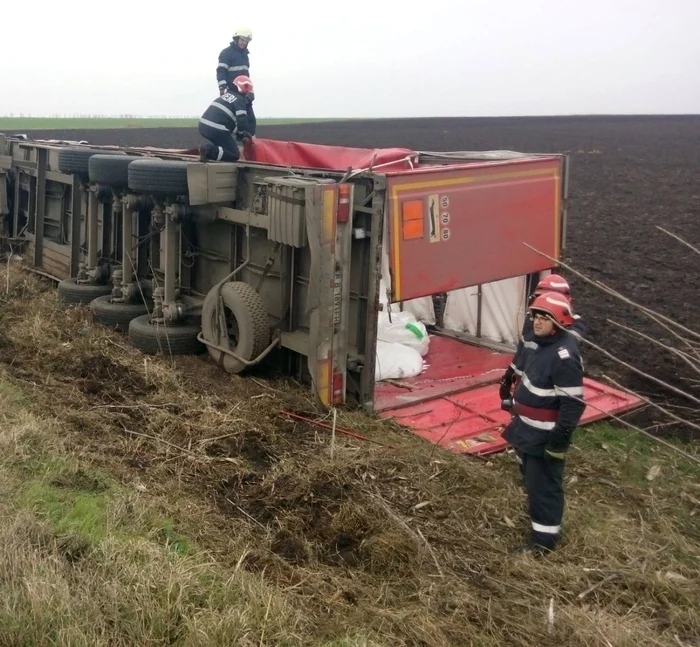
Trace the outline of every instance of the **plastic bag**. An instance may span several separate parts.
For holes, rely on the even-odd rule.
[[[422,358],[418,351],[414,349],[399,343],[378,340],[376,350],[375,377],[375,381],[380,381],[390,379],[398,379],[417,376],[424,370],[424,363]]]
[[[410,312],[421,322],[426,325],[435,325],[436,321],[435,316],[435,312],[432,297],[423,297],[405,301],[404,301],[402,305],[404,312]]]
[[[417,350],[422,357],[428,353],[430,340],[425,325],[421,322],[410,312],[392,312],[390,321],[388,312],[381,311],[379,312],[377,339],[382,341],[400,343],[413,349]]]

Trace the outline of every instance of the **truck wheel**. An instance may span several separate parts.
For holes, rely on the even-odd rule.
[[[130,163],[128,169],[128,187],[135,191],[173,195],[188,195],[187,170],[188,162],[173,160],[157,160],[141,158]]]
[[[90,157],[88,162],[89,176],[90,182],[116,187],[127,187],[128,183],[128,167],[131,162],[142,158],[138,156],[130,155],[110,155],[98,154]]]
[[[85,176],[89,176],[89,161],[92,156],[97,155],[122,156],[126,155],[121,151],[114,151],[94,149],[79,147],[62,148],[59,152],[58,162],[59,170],[64,173]]]
[[[215,288],[209,291],[202,306],[202,335],[205,340],[232,351],[250,362],[267,348],[271,338],[267,312],[260,296],[253,287],[243,282],[230,282],[223,285],[220,292],[223,304],[227,328],[221,331],[216,316],[217,293]],[[208,352],[227,373],[241,373],[247,366],[230,355],[207,346]]]
[[[77,284],[77,279],[74,277],[59,282],[57,290],[59,300],[67,304],[83,305],[89,303],[98,297],[111,294],[112,286],[107,284]]]
[[[203,353],[206,347],[197,339],[201,326],[188,322],[172,326],[166,326],[162,324],[151,324],[150,314],[144,314],[131,320],[128,327],[129,340],[131,344],[146,354],[154,355],[158,354],[169,355],[191,355]]]
[[[90,308],[92,313],[93,321],[111,329],[121,332],[127,332],[131,320],[143,314],[147,314],[152,307],[152,303],[112,303],[111,294],[101,296],[91,301]]]

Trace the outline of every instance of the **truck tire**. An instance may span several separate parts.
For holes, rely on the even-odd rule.
[[[87,304],[98,297],[111,294],[112,286],[108,284],[77,284],[77,279],[75,277],[59,281],[57,290],[59,300],[67,304],[80,305]]]
[[[189,322],[173,326],[157,325],[151,325],[149,314],[144,314],[131,320],[128,327],[129,340],[131,344],[146,354],[154,355],[158,354],[169,355],[195,355],[204,352],[205,347],[197,338],[201,328],[200,325]]]
[[[88,163],[89,177],[90,182],[115,187],[127,187],[128,183],[128,169],[129,165],[132,161],[142,159],[141,157],[130,155],[111,155],[97,154],[90,157]]]
[[[93,321],[113,330],[120,332],[127,332],[131,320],[137,317],[148,313],[152,308],[152,303],[111,303],[111,294],[101,296],[90,302],[90,309],[92,313]]]
[[[202,335],[205,340],[227,349],[249,361],[253,360],[265,350],[270,343],[271,336],[267,312],[260,296],[253,287],[243,282],[230,282],[223,285],[220,292],[228,326],[226,330],[220,330],[216,317],[217,292],[215,288],[209,291],[202,306]],[[212,358],[228,373],[239,373],[247,369],[246,365],[230,355],[207,346],[208,351]]]
[[[89,177],[89,161],[92,156],[97,155],[122,156],[126,155],[121,151],[114,151],[94,149],[80,147],[70,147],[59,150],[58,165],[60,171],[67,174],[72,174]]]
[[[187,162],[174,160],[156,160],[143,158],[130,163],[128,169],[128,188],[140,192],[174,195],[188,195],[187,170]]]

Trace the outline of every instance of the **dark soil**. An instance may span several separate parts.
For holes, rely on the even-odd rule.
[[[260,127],[258,137],[361,147],[407,147],[419,150],[482,150],[507,149],[525,152],[566,152],[571,155],[570,196],[565,261],[590,278],[601,281],[630,298],[700,332],[697,278],[698,256],[656,228],[661,226],[700,247],[700,116],[666,116],[530,118],[415,119],[361,121]],[[571,281],[577,310],[585,318],[591,340],[638,368],[687,390],[698,387],[687,380],[695,376],[686,365],[674,360],[668,352],[607,322],[611,319],[637,329],[667,343],[679,345],[666,331],[634,310],[564,271]],[[188,149],[198,144],[199,137],[195,129],[155,129],[151,130],[55,131],[33,132],[32,136],[84,139],[96,144],[147,145]],[[619,364],[585,346],[585,360],[590,373],[622,376],[627,384],[650,394],[658,388],[620,368]]]

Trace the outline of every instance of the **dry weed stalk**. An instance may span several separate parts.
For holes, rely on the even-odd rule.
[[[526,243],[523,244],[531,250],[563,267],[579,278],[606,294],[615,298],[656,323],[669,333],[681,344],[681,348],[666,343],[630,326],[624,325],[611,319],[605,319],[608,324],[637,337],[662,350],[681,361],[694,373],[700,374],[700,333],[690,329],[668,317],[645,306],[635,302],[602,282],[595,280],[565,263],[556,259]],[[583,342],[617,364],[683,399],[687,400],[700,407],[700,399],[684,389],[669,383],[640,369],[610,352],[584,336]],[[664,406],[653,398],[646,397],[635,390],[625,386],[607,376],[602,377],[618,388],[638,398],[666,416],[671,422],[666,424],[677,423],[692,429],[700,430],[700,424],[686,417],[682,417],[671,412],[668,406]],[[613,418],[626,426],[644,434],[655,441],[683,455],[696,463],[700,463],[700,459],[617,417]],[[700,255],[700,250],[689,243],[681,237],[660,227],[656,227],[660,230],[683,244],[694,252]],[[685,381],[695,384],[696,380],[684,377]],[[688,411],[697,413],[700,409],[684,408]]]
[[[651,318],[656,321],[661,320],[670,326],[678,329],[697,340],[700,340],[700,333],[693,331],[664,315],[633,301],[602,282],[594,280],[560,260],[556,259],[526,243],[522,243],[527,247],[556,264],[565,268],[586,282],[592,285],[607,294],[614,297],[631,306],[646,316]]]

